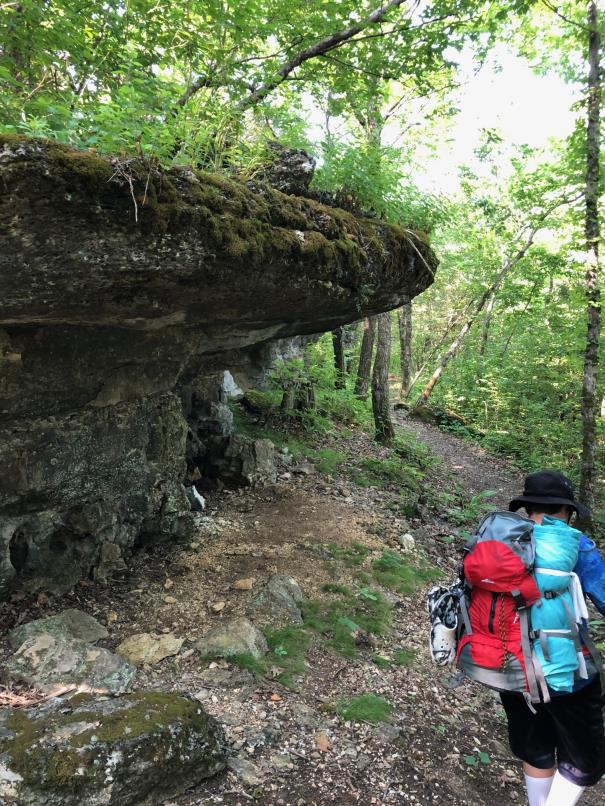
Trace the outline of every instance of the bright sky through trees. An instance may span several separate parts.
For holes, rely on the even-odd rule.
[[[427,162],[425,174],[418,174],[417,180],[434,192],[449,193],[458,187],[457,168],[464,163],[477,169],[477,161],[473,153],[479,143],[483,130],[495,130],[503,137],[505,147],[524,144],[534,147],[545,147],[550,137],[563,138],[570,134],[578,113],[571,109],[576,98],[574,88],[553,73],[543,76],[537,75],[526,60],[516,55],[504,45],[499,45],[478,73],[471,49],[458,56],[461,67],[461,85],[458,104],[460,111],[450,132],[436,150],[435,158]]]

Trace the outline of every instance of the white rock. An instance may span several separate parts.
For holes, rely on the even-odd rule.
[[[402,548],[406,552],[411,552],[415,550],[415,539],[411,534],[407,533],[399,536],[399,542]]]

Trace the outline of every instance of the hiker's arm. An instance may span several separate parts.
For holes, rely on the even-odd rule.
[[[605,560],[594,543],[587,536],[582,536],[578,561],[574,570],[578,576],[584,592],[601,614],[605,616]]]

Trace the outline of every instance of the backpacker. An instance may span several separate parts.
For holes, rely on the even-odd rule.
[[[459,667],[468,677],[496,690],[523,693],[528,702],[549,702],[550,696],[539,654],[545,663],[549,660],[549,638],[573,642],[572,657],[577,658],[577,676],[584,678],[602,669],[599,655],[587,634],[587,614],[577,578],[573,573],[535,567],[536,550],[533,521],[511,512],[492,512],[485,517],[465,547],[461,578],[451,589],[441,589],[441,599],[451,591],[461,591],[456,600],[459,606],[456,616],[456,660]],[[565,624],[556,629],[532,630],[530,614],[531,606],[542,598],[533,572],[557,577],[558,591],[543,593],[544,600],[572,591],[574,609],[565,604]],[[433,642],[443,631],[437,611],[429,605],[433,627],[431,632],[433,657],[438,661],[446,656],[435,652]],[[448,660],[453,656],[451,631]]]

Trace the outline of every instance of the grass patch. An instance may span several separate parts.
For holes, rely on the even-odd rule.
[[[349,546],[345,547],[340,546],[334,543],[332,543],[327,546],[334,559],[342,563],[348,568],[352,568],[361,566],[370,552],[370,549],[358,543],[353,543]]]
[[[265,635],[270,650],[262,659],[257,659],[250,653],[237,654],[220,660],[224,660],[250,672],[257,678],[263,678],[271,667],[279,667],[283,670],[276,679],[282,684],[292,689],[295,684],[294,677],[306,673],[306,655],[312,636],[302,627],[290,625],[282,628],[265,630]]]
[[[403,648],[395,652],[393,656],[393,663],[398,666],[411,666],[414,662],[416,658],[416,652],[415,650]]]
[[[319,472],[328,475],[333,475],[338,467],[344,463],[347,457],[344,453],[328,448],[324,448],[315,452],[315,454],[319,460],[316,466]]]
[[[403,463],[398,457],[381,459],[371,458],[363,459],[359,466],[361,472],[360,475],[365,483],[360,486],[369,486],[367,482],[380,487],[390,486],[405,487],[417,491],[424,477],[424,473],[416,467]]]
[[[381,697],[373,694],[363,694],[348,700],[341,701],[337,706],[337,711],[344,720],[349,721],[361,721],[376,724],[387,720],[393,709],[392,705],[388,701]]]
[[[269,648],[269,652],[263,660],[266,669],[275,666],[281,667],[284,671],[277,677],[277,681],[290,688],[294,687],[294,677],[304,675],[306,671],[306,655],[311,639],[310,634],[301,627],[293,626],[287,626],[279,629],[267,630],[265,634]]]
[[[422,470],[426,470],[440,461],[432,452],[430,448],[414,438],[410,432],[400,431],[397,436],[392,451],[398,455],[401,459],[405,460],[405,464],[414,466]]]
[[[385,669],[390,667],[391,663],[389,659],[381,655],[377,655],[372,658],[372,661],[378,668]]]
[[[224,660],[252,673],[256,677],[263,677],[266,671],[266,666],[263,659],[257,659],[250,653],[240,653],[224,658],[215,655],[213,659],[220,660]]]
[[[347,586],[343,584],[337,583],[326,583],[322,585],[322,591],[335,594],[340,594],[346,596],[351,596],[352,594],[351,589]]]
[[[381,556],[372,562],[372,571],[375,581],[383,587],[404,594],[412,593],[419,584],[433,580],[437,574],[437,570],[427,565],[420,566],[410,564],[397,552],[388,549],[383,552]]]
[[[356,630],[383,636],[389,631],[391,624],[391,610],[381,593],[374,591],[371,598],[364,596],[347,595],[334,601],[311,600],[303,604],[304,626],[319,633],[333,649],[345,657],[354,658],[359,654],[355,639]]]
[[[491,500],[497,491],[486,490],[469,497],[462,489],[455,494],[444,492],[436,493],[434,506],[440,508],[442,517],[446,520],[459,526],[470,525],[476,525],[488,511],[495,509],[495,505]]]

